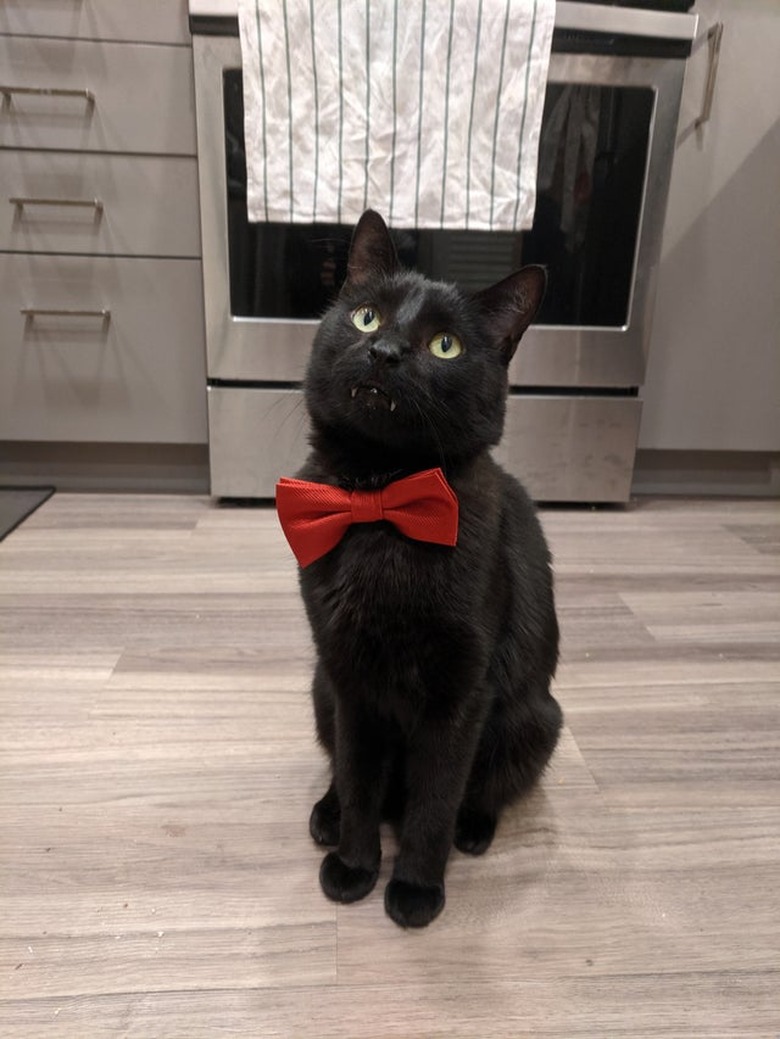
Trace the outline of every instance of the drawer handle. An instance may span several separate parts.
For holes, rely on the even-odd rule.
[[[89,199],[57,198],[30,197],[9,197],[8,202],[16,207],[21,208],[25,206],[53,206],[94,208],[101,215],[105,206],[99,198]]]
[[[111,319],[111,311],[108,309],[57,309],[35,308],[21,308],[20,313],[25,316],[28,320],[32,320],[37,317],[92,317],[101,319],[106,325]]]
[[[56,198],[30,197],[9,197],[8,202],[21,210],[25,206],[82,207],[95,209],[97,217],[102,215],[104,207],[103,201],[97,198],[91,199]]]
[[[91,108],[95,103],[95,96],[92,91],[85,89],[53,88],[31,87],[0,85],[0,92],[3,96],[5,101],[10,104],[14,94],[57,97],[71,97],[84,99]]]

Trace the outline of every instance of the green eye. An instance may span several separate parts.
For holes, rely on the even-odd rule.
[[[353,323],[358,330],[365,333],[370,333],[375,331],[382,325],[382,318],[378,311],[369,305],[363,305],[352,312],[351,318]]]
[[[463,347],[458,337],[450,333],[439,333],[432,338],[428,345],[429,351],[436,357],[440,359],[455,359],[463,353]]]

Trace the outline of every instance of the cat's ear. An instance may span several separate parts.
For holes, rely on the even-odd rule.
[[[496,284],[476,294],[474,298],[488,320],[502,351],[505,364],[509,364],[522,336],[538,311],[545,294],[547,282],[546,268],[536,265],[530,265],[522,268]]]
[[[350,247],[345,285],[351,288],[359,287],[380,277],[393,274],[399,266],[396,251],[388,229],[382,217],[376,211],[368,209],[362,214],[355,228]]]

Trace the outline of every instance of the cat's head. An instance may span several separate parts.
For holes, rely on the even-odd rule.
[[[304,386],[316,442],[328,436],[361,451],[382,451],[434,465],[471,457],[499,440],[503,427],[508,378],[507,369],[519,341],[541,304],[547,279],[543,267],[525,267],[490,288],[471,296],[451,284],[430,281],[417,273],[401,269],[388,229],[380,216],[369,209],[357,223],[350,249],[347,278],[335,303],[325,315],[315,338]]]

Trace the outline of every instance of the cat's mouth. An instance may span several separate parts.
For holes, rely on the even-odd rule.
[[[384,389],[372,383],[358,385],[351,388],[350,393],[352,401],[359,401],[371,409],[386,409],[393,413],[396,409],[397,403]]]

